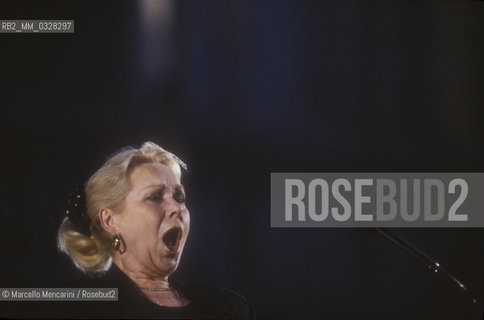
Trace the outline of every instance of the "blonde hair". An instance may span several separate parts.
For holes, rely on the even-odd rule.
[[[66,217],[63,221],[58,232],[58,246],[60,250],[68,255],[79,269],[85,272],[107,271],[111,267],[113,252],[111,244],[112,240],[108,232],[103,229],[99,221],[98,212],[103,208],[108,208],[115,211],[122,208],[125,197],[129,191],[129,177],[135,167],[145,163],[160,163],[169,167],[174,173],[177,179],[181,178],[181,166],[186,170],[186,166],[178,157],[152,142],[146,142],[138,149],[131,147],[123,148],[107,160],[87,182],[85,189],[87,214],[90,221],[90,236],[76,231],[70,220]]]

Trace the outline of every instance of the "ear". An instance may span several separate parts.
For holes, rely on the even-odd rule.
[[[114,213],[111,209],[103,208],[98,213],[100,223],[103,229],[107,231],[109,234],[114,235],[117,233],[116,219],[115,218]]]

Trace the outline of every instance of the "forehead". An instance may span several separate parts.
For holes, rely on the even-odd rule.
[[[130,176],[130,183],[132,190],[146,187],[151,185],[158,184],[165,184],[169,185],[178,183],[174,173],[169,167],[160,163],[145,163],[135,167]]]

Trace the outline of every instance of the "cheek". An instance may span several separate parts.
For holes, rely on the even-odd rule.
[[[188,211],[187,210],[187,214],[185,216],[184,222],[186,233],[185,240],[188,236],[190,227],[190,215]]]
[[[184,224],[188,229],[190,225],[190,214],[188,210],[186,210],[185,214],[184,212],[183,221]]]
[[[151,239],[157,240],[159,228],[160,230],[161,219],[159,215],[149,212],[141,212],[131,211],[131,215],[125,217],[122,221],[120,231],[125,238],[137,243],[139,245],[145,244]]]

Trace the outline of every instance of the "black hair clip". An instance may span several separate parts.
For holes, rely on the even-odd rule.
[[[85,190],[83,185],[79,185],[71,195],[70,199],[67,203],[66,215],[71,222],[75,230],[87,236],[91,236],[90,227],[90,220],[87,214]]]

